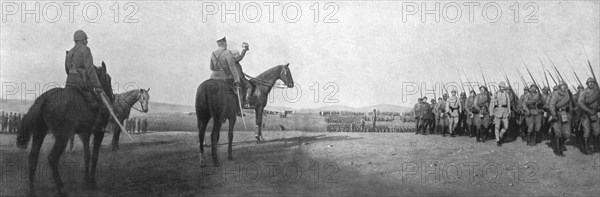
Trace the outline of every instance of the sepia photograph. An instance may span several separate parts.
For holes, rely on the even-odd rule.
[[[508,0],[486,1],[448,0],[403,1],[385,0],[307,0],[285,1],[249,0],[216,1],[204,0],[0,0],[0,196],[358,196],[596,196],[600,194],[600,91],[597,78],[600,74],[600,0]]]

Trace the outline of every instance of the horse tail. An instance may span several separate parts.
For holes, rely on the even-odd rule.
[[[31,138],[32,133],[41,121],[43,121],[42,116],[42,110],[46,103],[46,94],[42,94],[41,96],[37,98],[26,114],[23,116],[21,124],[18,129],[17,136],[17,140],[16,144],[18,148],[22,149],[26,149]]]

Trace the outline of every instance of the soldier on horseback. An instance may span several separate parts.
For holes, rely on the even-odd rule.
[[[212,53],[211,59],[211,63],[210,67],[213,72],[210,79],[218,79],[227,81],[230,85],[232,83],[237,88],[241,88],[241,98],[239,98],[243,106],[249,107],[250,103],[247,98],[251,97],[253,91],[253,87],[249,81],[244,75],[240,64],[239,63],[244,57],[246,53],[249,49],[249,45],[246,43],[242,43],[242,50],[241,54],[236,51],[231,51],[227,49],[227,42],[225,36],[217,41],[218,49]]]
[[[74,35],[74,39],[75,45],[72,49],[66,52],[65,66],[65,70],[67,74],[66,87],[73,87],[78,89],[83,90],[84,94],[88,94],[92,91],[99,94],[103,91],[94,66],[92,54],[90,49],[87,45],[87,36],[85,32],[81,30],[77,30]]]

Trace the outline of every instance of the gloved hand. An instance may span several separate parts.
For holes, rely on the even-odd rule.
[[[103,92],[102,88],[93,88],[93,91],[98,94],[102,93]]]
[[[243,42],[242,45],[242,49],[246,51],[249,51],[249,44],[245,42]]]

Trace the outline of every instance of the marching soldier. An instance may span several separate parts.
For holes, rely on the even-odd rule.
[[[141,133],[142,130],[142,126],[141,123],[142,125],[141,121],[142,123],[141,119],[137,119],[136,124],[137,129],[137,133]]]
[[[482,86],[479,88],[480,92],[475,98],[474,108],[470,112],[474,114],[474,121],[477,132],[477,142],[485,142],[488,129],[491,123],[489,107],[490,101],[490,97],[486,86]]]
[[[4,132],[5,131],[1,128],[4,128],[5,123],[4,119],[5,113],[3,110],[0,116],[0,132]]]
[[[475,136],[474,121],[474,115],[472,111],[474,107],[475,101],[476,93],[474,90],[470,90],[470,95],[467,99],[465,103],[465,109],[466,113],[465,117],[466,121],[466,130],[464,130],[468,133],[469,137],[473,137]]]
[[[578,98],[581,93],[584,89],[583,85],[578,85],[577,90],[577,92],[572,96],[573,106],[572,120],[571,122],[572,134],[576,136],[582,136],[582,127],[581,120],[583,113],[581,109],[579,108],[578,103]]]
[[[437,105],[435,98],[431,99],[430,109],[428,110],[430,113],[431,121],[429,131],[430,134],[434,134],[435,131],[437,127],[437,120],[436,116],[435,109]]]
[[[13,118],[13,114],[14,113],[10,112],[7,118],[6,125],[7,123],[7,132],[10,133],[12,132]]]
[[[142,124],[143,128],[143,132],[146,133],[147,133],[148,122],[146,118],[145,117]]]
[[[560,81],[559,90],[554,92],[551,98],[549,105],[550,110],[551,114],[551,118],[553,122],[552,126],[554,130],[556,138],[555,145],[555,153],[559,156],[564,156],[563,151],[566,151],[566,147],[564,145],[565,141],[570,137],[571,133],[570,123],[572,106],[571,108],[571,99],[569,94],[567,91],[568,86],[564,81]]]
[[[500,90],[494,94],[491,100],[489,108],[493,114],[495,127],[495,134],[497,145],[500,146],[502,145],[503,136],[509,126],[509,118],[511,114],[511,102],[509,93],[506,90],[506,85],[504,82],[500,82],[499,87]]]
[[[459,122],[458,126],[459,130],[458,134],[460,135],[464,135],[468,134],[466,132],[468,131],[466,123],[466,103],[467,97],[465,92],[461,92],[460,95],[460,103],[462,107],[461,108],[459,118]]]
[[[542,116],[542,126],[539,133],[541,140],[545,140],[548,133],[549,125],[548,121],[549,117],[549,110],[548,106],[550,95],[549,91],[550,91],[549,87],[545,86],[542,89],[542,99],[544,104],[542,110],[543,115]]]
[[[543,112],[543,99],[540,93],[537,91],[538,87],[534,84],[530,86],[529,94],[526,95],[521,102],[524,112],[523,116],[524,115],[526,119],[527,129],[526,141],[529,146],[536,146],[536,138],[537,134],[541,127]]]
[[[517,125],[516,125],[518,133],[521,137],[523,141],[527,141],[526,137],[528,130],[528,126],[529,122],[527,122],[526,118],[527,116],[525,112],[527,110],[522,101],[527,97],[530,92],[528,87],[523,88],[523,95],[520,96],[516,104],[516,114],[517,116],[516,121]],[[529,142],[526,143],[529,145]]]
[[[420,117],[421,113],[420,109],[422,102],[422,98],[418,98],[418,102],[414,105],[413,110],[414,117],[415,121],[416,134],[418,134],[420,129]]]
[[[582,120],[584,143],[584,154],[589,154],[589,136],[592,131],[596,141],[596,148],[600,147],[600,121],[598,120],[600,115],[600,93],[597,82],[594,78],[588,78],[586,81],[587,88],[580,95],[577,103],[579,107],[582,111]]]
[[[459,98],[456,95],[456,90],[452,90],[451,93],[452,97],[451,95],[447,100],[446,107],[445,111],[446,111],[448,115],[448,119],[449,131],[451,137],[455,137],[455,130],[458,125],[459,121],[460,112],[462,111],[462,105]]]
[[[435,103],[433,111],[434,115],[435,125],[436,125],[435,130],[435,134],[440,134],[441,127],[440,118],[440,114],[441,112],[439,110],[440,105],[442,102],[442,98],[438,98],[438,101]]]
[[[449,110],[448,112],[448,101],[447,103],[448,96],[447,94],[443,94],[443,99],[439,102],[438,103],[438,108],[437,110],[439,114],[439,122],[442,136],[446,137],[446,130],[448,126],[449,122],[448,117]]]
[[[421,120],[423,123],[421,127],[421,134],[427,135],[427,129],[431,127],[432,117],[433,115],[431,111],[431,107],[429,103],[427,101],[427,97],[424,97],[423,99],[423,103],[421,107]]]

